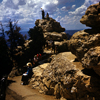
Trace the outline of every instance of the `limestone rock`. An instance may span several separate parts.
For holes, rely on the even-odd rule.
[[[63,52],[65,52],[69,50],[68,45],[68,41],[64,41],[58,42],[55,41],[55,45],[58,53]]]
[[[87,26],[95,28],[99,28],[100,26],[100,4],[99,3],[91,5],[87,8],[87,9],[85,13],[85,16],[84,14],[80,20],[81,23],[86,25]]]
[[[45,63],[41,65],[40,65],[37,67],[33,68],[33,72],[35,76],[36,77],[40,77],[44,70],[47,66],[49,63]]]
[[[53,40],[54,41],[62,42],[68,40],[67,34],[63,31],[65,31],[65,28],[61,27],[60,23],[55,20],[56,19],[50,18],[48,19],[50,20],[44,19],[37,19],[35,23],[35,25],[41,27],[43,30],[43,34],[46,41],[46,43],[48,43],[48,48],[51,48],[51,43],[47,41]],[[65,47],[67,46],[63,45],[64,48],[67,48]],[[65,49],[63,50],[59,50],[61,51],[65,51]]]
[[[78,60],[80,60],[81,62],[81,60],[84,56],[84,55],[89,49],[93,47],[100,46],[100,31],[92,29],[88,29],[80,31],[79,31],[74,34],[73,35],[71,38],[68,42],[68,46],[73,54],[77,56]]]
[[[37,71],[37,73],[42,73],[37,75],[35,75],[35,72],[32,78],[31,83],[34,85],[36,83],[39,90],[40,91],[45,94],[55,95],[57,99],[58,98],[62,98],[61,97],[66,99],[75,100],[85,100],[89,99],[93,100],[93,97],[96,100],[100,97],[100,85],[99,77],[92,76],[90,75],[86,75],[84,70],[82,71],[75,67],[69,59],[67,58],[68,54],[66,53],[60,53],[52,59],[51,63],[50,63],[44,68],[42,69],[45,69],[41,71],[40,68],[37,67],[35,71],[33,68],[33,72],[36,71]],[[40,72],[39,71],[40,69]]]
[[[65,32],[57,33],[59,32],[45,32],[44,34],[44,38],[47,40],[51,40],[52,37],[52,40],[57,41],[63,41],[63,39],[67,40],[67,36]]]
[[[36,20],[35,25],[41,27],[42,28],[44,32],[53,32],[53,31],[57,32],[61,33],[59,32],[64,32],[65,30],[65,28],[62,28],[59,22],[58,22],[52,18],[49,18],[49,20],[45,19],[40,19]]]
[[[95,72],[99,75],[100,75],[100,46],[94,48],[92,48],[86,53],[82,59],[82,61],[83,67],[87,68],[91,69],[89,68],[93,68]]]

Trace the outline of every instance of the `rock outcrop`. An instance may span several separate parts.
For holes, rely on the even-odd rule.
[[[67,36],[65,32],[57,33],[59,32],[45,32],[44,34],[44,38],[47,40],[51,40],[51,39],[55,41],[63,41],[64,39],[67,40]]]
[[[68,41],[60,41],[62,42],[55,41],[55,45],[58,53],[68,51],[69,50],[68,47]]]
[[[63,41],[64,42],[68,40],[67,34],[63,31],[65,31],[65,28],[61,27],[60,23],[58,22],[54,19],[50,17],[49,16],[49,21],[47,18],[43,19],[37,19],[35,23],[35,24],[37,27],[41,27],[42,28],[44,37],[49,46],[50,47],[51,47],[50,42],[49,44],[50,40],[53,40],[54,42],[54,44],[56,44],[55,41],[61,42],[60,45],[54,45],[58,48],[56,49],[61,51],[59,51],[57,52],[66,51],[66,49],[60,50],[61,49],[57,49],[60,48]],[[62,45],[63,48],[67,48],[65,46],[67,45]]]
[[[78,60],[80,60],[81,62],[81,60],[84,56],[84,55],[89,49],[93,47],[100,46],[100,31],[92,29],[88,29],[80,31],[79,31],[73,34],[73,35],[69,41],[68,40],[68,45],[72,53],[77,56]]]
[[[84,67],[89,69],[93,68],[98,75],[100,75],[100,46],[95,47],[90,49],[89,50],[84,56],[82,59],[82,63]]]
[[[86,25],[87,26],[94,28],[99,28],[100,26],[100,3],[96,3],[98,4],[94,4],[88,7],[85,13],[85,15],[83,15],[80,21],[81,23]]]
[[[77,56],[77,58],[82,64],[84,68],[89,68],[87,69],[93,68],[95,72],[99,75],[100,75],[99,73],[100,71],[100,66],[99,62],[100,62],[99,56],[100,54],[99,50],[100,42],[100,28],[99,30],[100,24],[100,3],[96,3],[98,4],[94,4],[90,6],[89,6],[85,13],[84,17],[83,15],[80,21],[81,23],[86,25],[87,26],[92,27],[92,29],[88,29],[76,32],[71,38],[68,42],[68,47],[70,48],[71,52]]]
[[[49,18],[49,20],[45,19],[37,19],[35,23],[36,26],[41,27],[43,31],[44,37],[46,40],[51,40],[52,39],[54,41],[63,41],[63,39],[67,40],[67,34],[63,31],[65,31],[65,28],[62,28],[59,22],[58,22],[52,18]]]
[[[100,89],[99,83],[100,85],[99,76],[98,77],[92,74],[87,75],[82,72],[86,72],[87,71],[82,71],[79,69],[75,67],[76,66],[72,64],[72,62],[66,57],[71,56],[64,52],[59,54],[52,59],[51,63],[47,63],[37,67],[33,69],[34,74],[30,82],[33,88],[39,89],[39,92],[42,93],[47,94],[54,95],[57,97],[55,98],[60,98],[66,100],[66,99],[73,100],[83,100],[87,99],[92,100],[98,100],[99,96],[100,96],[100,92],[99,87]]]
[[[38,26],[42,28],[44,32],[58,32],[58,33],[66,31],[65,30],[65,28],[62,28],[59,22],[58,22],[52,18],[49,18],[49,20],[45,19],[40,19],[36,20],[35,25]]]

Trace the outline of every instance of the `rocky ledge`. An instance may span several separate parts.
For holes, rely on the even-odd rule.
[[[35,25],[38,26],[42,28],[44,32],[53,32],[54,31],[60,33],[60,32],[64,32],[65,30],[65,28],[62,28],[59,22],[58,22],[54,19],[50,17],[49,20],[45,19],[40,19],[36,20]]]

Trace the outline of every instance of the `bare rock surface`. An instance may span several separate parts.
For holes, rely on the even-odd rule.
[[[46,64],[41,66],[36,66],[38,67],[34,68],[33,69],[34,74],[30,82],[33,88],[38,89],[40,93],[48,94],[51,95],[55,95],[56,98],[61,98],[61,100],[65,99],[74,100],[83,100],[87,99],[92,100],[98,100],[99,96],[100,96],[100,92],[99,90],[100,86],[99,85],[100,81],[99,80],[99,76],[94,73],[96,72],[88,71],[84,70],[86,69],[80,70],[77,65],[77,64],[74,63],[76,57],[70,53],[68,52],[69,53],[64,52],[59,54],[52,59],[51,63]],[[41,74],[36,74],[36,73],[40,73]],[[89,74],[88,72],[89,72],[91,73]]]
[[[81,60],[84,56],[84,55],[89,49],[93,47],[100,46],[100,31],[92,29],[87,29],[85,30],[79,31],[73,34],[73,36],[71,38],[68,42],[68,46],[73,54],[77,56],[77,57],[81,62]]]
[[[92,48],[86,53],[82,59],[83,68],[84,67],[89,69],[93,68],[98,75],[100,75],[100,46],[96,46],[98,47]]]
[[[81,23],[86,25],[87,26],[94,28],[99,28],[100,26],[100,17],[99,19],[100,15],[100,4],[98,3],[96,4],[90,5],[87,9],[85,13],[85,16],[84,14],[80,20]]]
[[[68,42],[68,48],[70,48],[70,50],[77,58],[82,64],[84,68],[93,68],[95,72],[99,75],[100,75],[100,66],[99,62],[100,62],[99,56],[100,54],[99,50],[100,42],[100,30],[92,29],[87,29],[85,30],[79,31],[74,34],[73,35],[69,41]]]
[[[44,34],[44,38],[47,40],[51,40],[52,37],[52,40],[57,41],[63,41],[64,39],[67,40],[67,36],[65,32],[57,33],[59,32],[45,32]]]
[[[59,32],[64,32],[65,30],[65,28],[62,28],[59,22],[58,22],[54,19],[53,18],[49,18],[49,20],[45,19],[40,19],[36,20],[35,25],[38,26],[42,28],[44,32],[53,32],[53,31],[57,32],[61,33]]]
[[[63,46],[62,50],[59,50],[59,52],[65,51],[64,52],[66,51],[65,47],[66,49],[66,45],[63,45],[62,42],[69,40],[68,39],[67,34],[63,31],[65,31],[65,28],[62,27],[59,22],[58,22],[54,19],[50,17],[49,16],[49,20],[45,19],[47,18],[43,19],[37,19],[35,22],[36,27],[41,27],[42,28],[44,37],[46,41],[46,43],[48,43],[49,47],[53,47],[50,45],[49,46],[50,42],[49,44],[48,42],[52,40],[52,41],[56,42],[55,41],[61,42],[59,47],[61,47],[61,43],[62,44],[62,48]]]

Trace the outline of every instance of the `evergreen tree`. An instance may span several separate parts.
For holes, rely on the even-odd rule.
[[[0,23],[1,28],[0,31],[1,31],[0,34],[1,37],[5,38],[4,30],[3,25],[0,21]]]
[[[29,33],[30,39],[31,39],[33,40],[32,44],[35,55],[37,53],[43,53],[43,47],[45,43],[45,40],[43,35],[43,31],[41,27],[35,26],[35,27],[30,29],[28,33]]]
[[[7,41],[8,41],[10,48],[11,56],[13,57],[15,53],[15,48],[16,50],[17,46],[23,46],[23,45],[25,41],[24,36],[18,32],[22,29],[21,28],[17,26],[17,22],[19,21],[11,21],[10,19],[9,23],[9,27],[8,25],[9,29],[10,30],[6,31],[6,32],[9,38]]]
[[[0,80],[3,75],[8,75],[10,72],[12,68],[12,62],[10,58],[9,49],[7,45],[6,41],[4,37],[0,36]]]

